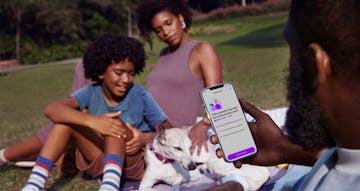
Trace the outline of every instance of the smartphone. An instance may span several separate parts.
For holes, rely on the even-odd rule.
[[[212,127],[218,137],[219,143],[224,155],[224,159],[228,162],[230,162],[254,155],[257,151],[257,148],[244,114],[234,87],[231,83],[226,82],[215,86],[203,88],[200,93],[206,111],[210,119]]]

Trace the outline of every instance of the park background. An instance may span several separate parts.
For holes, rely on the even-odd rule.
[[[135,22],[135,10],[139,0],[76,0],[72,1],[48,0],[6,0],[0,3],[0,50],[0,148],[6,147],[32,135],[48,121],[43,115],[43,109],[49,103],[66,97],[70,91],[75,64],[79,61],[88,43],[102,32],[113,32],[138,36]],[[246,7],[243,0],[188,0],[189,5],[193,8],[194,20],[189,32],[190,38],[208,41],[214,46],[222,61],[223,67],[224,80],[232,82],[236,87],[239,95],[262,109],[268,109],[286,106],[286,79],[288,71],[289,51],[286,43],[283,38],[283,33],[289,7],[289,0],[276,0],[246,1]],[[20,190],[27,180],[31,169],[22,169],[11,166],[3,166],[0,171],[0,190]],[[79,175],[72,179],[61,178],[54,183],[54,180],[59,178],[55,170],[47,184],[48,190],[96,190],[99,184],[95,181],[86,181]],[[146,45],[147,63],[144,73],[136,77],[136,82],[145,86],[146,77],[156,61],[160,50],[165,46],[154,37],[154,44],[152,48]]]

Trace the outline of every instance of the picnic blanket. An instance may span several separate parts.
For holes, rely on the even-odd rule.
[[[201,178],[188,182],[181,184],[181,191],[197,191],[202,190],[213,187],[217,184],[213,177],[204,174]],[[270,176],[269,180],[258,190],[261,191],[272,190],[273,187],[277,180],[281,178],[286,172],[286,169],[281,169],[274,166],[267,167],[269,171]],[[283,107],[281,108],[277,108],[269,110],[262,110],[267,113],[280,128],[284,127],[286,117],[287,107]],[[121,187],[123,191],[130,191],[137,190],[137,189],[141,181],[123,181]],[[160,183],[153,188],[159,191],[171,191],[172,187],[166,184]],[[246,114],[247,121],[251,121],[254,119],[250,115]],[[209,134],[213,133],[211,129]]]

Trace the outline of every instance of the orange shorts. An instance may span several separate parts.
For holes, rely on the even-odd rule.
[[[104,153],[102,153],[94,160],[89,163],[78,149],[76,149],[76,154],[75,152],[76,160],[76,165],[79,170],[87,173],[93,176],[94,176],[98,177],[102,175],[104,166],[104,162],[103,161],[104,157]],[[135,160],[134,164],[130,166],[126,166],[126,160],[124,167],[122,171],[122,177],[125,177],[126,179],[133,180],[141,180],[144,174],[145,170],[144,151],[142,150],[137,153],[137,154],[127,157],[128,158],[132,157],[132,160]]]

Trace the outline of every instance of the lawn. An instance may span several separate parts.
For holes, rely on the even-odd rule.
[[[194,31],[201,28],[206,30],[211,28],[220,29],[230,28],[232,30],[216,32],[209,34],[202,32],[192,35],[193,39],[205,40],[214,45],[223,63],[224,80],[232,82],[237,88],[239,95],[263,109],[268,109],[286,105],[285,81],[287,73],[287,65],[289,57],[289,52],[286,43],[283,39],[282,34],[287,18],[285,14],[234,19],[223,21],[207,22],[199,24],[195,23],[192,27]],[[0,149],[35,133],[37,129],[49,121],[42,114],[44,106],[53,101],[65,98],[70,91],[75,63],[70,62],[66,64],[42,64],[37,67],[15,71],[5,76],[0,76]],[[5,166],[0,171],[0,190],[20,190],[25,183],[30,172],[30,169],[21,169],[10,166]],[[66,179],[62,178],[55,184],[51,184],[57,177],[54,172],[48,190],[97,190],[97,181],[84,181],[80,175],[73,179]],[[147,67],[144,73],[137,77],[136,82],[145,85],[146,76],[156,60],[159,50],[164,46],[155,39],[152,51],[147,45],[148,54]]]

